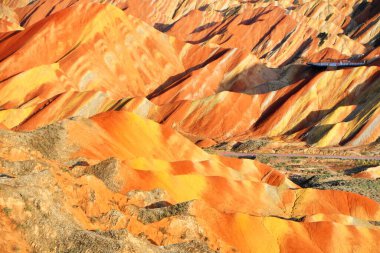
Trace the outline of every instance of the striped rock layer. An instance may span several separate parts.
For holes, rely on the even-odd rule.
[[[255,161],[220,157],[206,153],[192,142],[215,144],[219,142],[267,137],[286,138],[321,147],[335,145],[357,146],[376,142],[380,136],[379,61],[379,1],[289,1],[141,0],[109,1],[67,0],[0,1],[0,230],[4,236],[0,241],[0,246],[6,252],[18,251],[25,252],[120,252],[378,252],[380,204],[360,195],[339,191],[302,189],[273,168]],[[315,69],[305,63],[350,58],[373,60],[369,65],[338,69]],[[375,167],[357,176],[376,178],[378,173]]]
[[[378,2],[302,2],[295,4],[288,1],[264,2],[212,1],[110,1],[36,1],[29,3],[2,2],[15,16],[12,22],[24,30],[16,32],[1,32],[0,61],[0,123],[4,128],[30,130],[68,117],[83,116],[87,117],[109,110],[134,107],[128,104],[131,98],[144,97],[169,112],[177,111],[179,104],[194,104],[186,110],[181,106],[181,117],[175,117],[171,114],[149,112],[150,119],[163,118],[177,130],[197,139],[211,139],[215,142],[263,137],[276,137],[304,141],[311,145],[320,146],[369,144],[379,138],[378,109],[378,60],[366,65],[342,69],[321,69],[305,66],[305,62],[319,62],[329,58],[346,59],[351,56],[374,60],[380,53],[378,47]],[[218,108],[237,108],[227,113],[217,113]],[[239,101],[221,98],[238,96],[232,93],[241,93]],[[79,20],[76,13],[82,13]]]

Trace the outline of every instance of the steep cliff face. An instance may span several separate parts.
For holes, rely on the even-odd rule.
[[[202,252],[378,252],[380,204],[366,197],[349,192],[301,188],[280,172],[255,160],[229,158],[208,154],[197,146],[209,146],[224,142],[243,141],[265,137],[305,142],[316,147],[337,146],[358,146],[377,142],[380,135],[379,1],[296,1],[138,0],[111,1],[67,0],[0,1],[0,230],[5,236],[0,241],[0,246],[6,252]],[[366,61],[363,67],[315,69],[305,63],[328,61],[329,59]],[[355,174],[360,178],[378,179],[378,166]]]

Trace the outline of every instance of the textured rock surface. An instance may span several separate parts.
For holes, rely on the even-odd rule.
[[[236,1],[103,1],[100,5],[93,1],[35,1],[29,5],[25,2],[4,1],[3,5],[9,12],[3,10],[3,20],[26,29],[16,34],[4,34],[0,50],[1,109],[0,120],[3,127],[30,130],[66,118],[76,116],[88,117],[104,111],[121,108],[134,96],[146,97],[152,102],[165,108],[149,114],[151,119],[164,119],[181,132],[198,139],[220,141],[261,137],[288,137],[318,146],[370,144],[379,137],[378,111],[379,67],[376,61],[367,66],[338,70],[319,70],[303,65],[306,61],[319,61],[330,58],[345,59],[360,54],[372,59],[378,57],[378,2],[348,1],[344,4],[338,1],[293,3],[286,1],[259,1],[248,3]],[[236,107],[246,116],[218,113],[215,108]],[[237,106],[234,102],[234,94],[217,94],[223,91],[242,93]],[[180,109],[183,115],[192,115],[190,120],[186,117],[173,117],[170,113]],[[224,127],[211,127],[222,122]],[[232,98],[221,100],[220,95]],[[84,13],[79,20],[76,13]],[[215,112],[215,117],[204,112]],[[74,31],[65,27],[76,27]],[[167,34],[162,34],[153,27]]]
[[[337,146],[357,146],[374,143],[369,148],[376,149],[380,134],[379,1],[327,1],[147,0],[97,1],[83,0],[63,0],[11,1],[1,0],[0,8],[0,231],[3,235],[0,246],[4,252],[326,252],[378,252],[380,204],[369,198],[350,192],[301,188],[278,171],[255,160],[237,159],[208,154],[198,147],[207,147],[226,142],[245,141],[263,137],[301,141],[316,147]],[[365,66],[340,69],[315,69],[305,64],[330,59],[366,59],[369,63]],[[379,180],[379,167],[356,172],[355,177]]]
[[[249,252],[253,249],[260,251],[277,252],[300,252],[306,249],[312,252],[334,252],[338,249],[344,251],[375,252],[380,231],[369,222],[380,220],[380,204],[365,197],[352,193],[299,188],[278,172],[259,162],[209,155],[170,128],[164,127],[129,112],[108,112],[89,119],[68,120],[32,132],[18,133],[2,130],[1,135],[2,176],[0,180],[0,200],[5,228],[14,231],[14,236],[23,240],[26,250],[63,252],[70,250],[100,252],[171,252],[176,248],[181,252]],[[328,232],[332,237],[323,237]]]

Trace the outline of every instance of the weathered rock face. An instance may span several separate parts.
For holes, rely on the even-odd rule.
[[[379,139],[380,129],[379,34],[379,1],[317,1],[156,0],[92,1],[88,0],[4,1],[0,2],[0,228],[3,235],[0,246],[6,252],[243,252],[378,252],[380,203],[353,193],[300,188],[275,169],[256,161],[221,157],[208,154],[194,144],[209,146],[221,142],[266,137],[286,138],[305,141],[316,146],[369,144]],[[366,66],[341,69],[315,69],[304,63],[351,57],[370,60]],[[378,167],[357,173],[357,177],[378,179]]]
[[[129,98],[146,97],[152,102],[164,108],[149,112],[149,118],[163,121],[196,140],[220,141],[261,137],[288,137],[317,146],[342,145],[359,145],[371,143],[379,137],[379,129],[377,108],[378,100],[379,68],[376,60],[367,66],[338,70],[319,70],[303,65],[307,61],[317,62],[330,58],[343,60],[362,53],[369,60],[378,57],[378,5],[374,2],[353,1],[344,3],[338,1],[294,3],[289,1],[244,3],[237,1],[150,1],[93,1],[35,1],[29,4],[4,1],[3,5],[13,13],[13,18],[4,18],[25,30],[15,34],[4,33],[0,49],[1,62],[0,119],[2,127],[29,130],[69,117],[82,116],[88,117],[105,111],[124,108],[129,111],[135,105],[128,105]],[[237,108],[228,113],[220,113],[225,108]],[[236,94],[220,92],[243,93],[235,103]],[[82,13],[81,18],[77,18],[77,13]],[[153,26],[168,35],[155,30]]]
[[[375,252],[380,231],[369,222],[380,220],[380,204],[365,197],[352,193],[299,188],[278,172],[267,166],[256,161],[217,157],[206,153],[170,128],[139,117],[133,113],[119,111],[103,113],[90,119],[67,120],[32,132],[1,131],[1,156],[0,201],[4,231],[11,230],[13,236],[22,240],[24,250],[65,252],[69,250],[100,252],[174,252],[233,252],[268,251],[301,252],[306,249],[312,252],[335,252],[339,247],[342,251]],[[9,239],[9,247],[15,246],[17,242]]]

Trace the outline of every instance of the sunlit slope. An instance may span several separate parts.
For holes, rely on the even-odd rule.
[[[378,65],[338,70],[317,70],[292,62],[305,57],[312,61],[320,61],[327,58],[345,58],[364,51],[364,45],[356,40],[359,34],[372,33],[367,39],[372,39],[377,28],[373,22],[364,24],[372,28],[352,31],[351,37],[338,35],[365,18],[360,16],[366,14],[376,20],[372,3],[360,12],[354,3],[343,4],[333,1],[329,7],[324,2],[295,5],[282,0],[276,7],[273,3],[255,3],[186,1],[181,4],[162,1],[152,2],[111,2],[116,5],[93,3],[86,1],[37,1],[30,5],[17,9],[24,25],[26,30],[5,38],[0,45],[1,63],[0,123],[6,128],[29,130],[66,118],[78,116],[90,117],[104,111],[124,109],[134,111],[137,102],[132,97],[145,97],[161,107],[147,111],[146,106],[139,107],[142,115],[173,127],[193,140],[225,141],[261,137],[289,137],[319,146],[369,144],[379,137],[377,110]],[[151,18],[159,18],[159,14],[177,21],[166,33],[176,37],[166,36],[136,17],[144,19],[143,13],[150,13]],[[378,50],[374,49],[366,59],[376,58]],[[328,34],[326,38],[318,37],[320,32]],[[185,44],[182,40],[201,45]],[[354,11],[354,19],[347,18]],[[66,27],[77,27],[74,32]]]
[[[201,161],[219,158],[211,156],[206,153],[168,127],[163,127],[158,124],[140,117],[134,114],[126,112],[111,112],[102,114],[91,119],[90,123],[84,124],[80,121],[69,122],[69,141],[80,148],[75,153],[76,156],[83,156],[93,159],[102,160],[108,157],[113,156],[123,160],[134,160],[141,157],[172,161],[180,161],[184,160]],[[342,208],[338,203],[339,194],[350,195],[350,198],[357,199],[352,201],[358,204],[362,201],[366,202],[365,198],[357,195],[340,192],[326,191],[319,191],[311,190],[299,190],[303,196],[302,201],[313,203],[312,199],[316,194],[320,194],[328,199],[334,200],[330,204],[326,205],[315,202],[314,206],[306,205],[300,209],[317,213],[325,207],[329,208],[333,208],[346,215],[356,213],[361,215],[366,213],[370,213],[376,217],[379,215],[377,211],[369,209],[362,209],[358,206],[356,211],[355,205]],[[186,170],[176,172],[176,167],[172,170],[162,162],[162,169],[159,169],[160,166],[150,166],[149,162],[144,167],[144,159],[140,161],[138,159],[131,165],[137,165],[136,170],[140,167],[142,171],[148,170],[154,173],[143,174],[147,176],[146,183],[154,181],[155,175],[155,170],[162,178],[162,183],[173,184],[176,194],[180,196],[179,189],[183,188],[186,189],[185,184],[180,183],[174,187],[171,172],[175,175],[179,174],[178,178],[181,182],[182,173],[186,175]],[[208,184],[199,177],[194,175],[195,183],[199,178],[199,192],[194,191],[194,198],[199,198],[199,194],[204,190],[210,189],[210,194],[216,196],[212,194],[213,184],[216,186],[220,183],[226,185],[232,184],[232,188],[236,187],[240,190],[221,192],[215,195],[237,193],[243,197],[245,192],[249,192],[251,187],[255,187],[255,183],[251,183],[247,182],[242,184],[235,182],[224,181],[224,179],[210,178]],[[283,202],[290,201],[296,197],[298,190],[292,191],[288,192],[273,192],[278,200],[284,198]],[[130,190],[145,183],[136,181]],[[271,191],[265,187],[263,194],[271,195]],[[242,203],[233,208],[241,208],[245,205]],[[135,180],[125,180],[127,184]],[[377,206],[374,201],[371,205],[375,204],[373,207]],[[104,147],[101,149],[96,149],[100,146]],[[76,127],[77,123],[82,127]],[[110,143],[104,146],[103,143]],[[203,173],[208,173],[205,169]],[[182,179],[186,181],[186,176]],[[263,187],[258,184],[258,188]],[[326,197],[331,195],[336,197]],[[186,199],[181,199],[181,201],[186,201]],[[166,173],[169,178],[164,176]],[[266,200],[265,196],[262,201]]]
[[[210,155],[195,145],[205,146],[223,142],[262,138],[289,138],[317,146],[368,144],[377,140],[380,134],[379,121],[379,63],[375,61],[367,66],[342,69],[315,69],[305,65],[307,61],[319,62],[329,58],[344,59],[359,54],[369,60],[379,55],[378,40],[379,24],[378,1],[268,1],[202,0],[112,1],[68,0],[4,1],[0,2],[0,163],[0,230],[4,235],[0,245],[5,252],[67,252],[71,251],[160,253],[179,252],[364,252],[378,252],[380,204],[360,195],[341,191],[304,189],[296,185],[278,171],[255,160],[236,159]],[[378,179],[378,168],[371,168],[355,176]]]
[[[139,8],[139,4],[132,4],[132,8],[126,11],[147,21],[161,30],[191,43],[198,44],[220,45],[224,47],[240,48],[252,52],[259,57],[264,59],[273,66],[279,66],[291,63],[301,56],[309,57],[315,53],[327,48],[336,49],[346,55],[350,55],[364,53],[365,47],[359,42],[355,40],[360,36],[364,36],[363,32],[357,32],[359,35],[351,35],[347,32],[355,29],[357,25],[356,20],[351,17],[353,12],[358,15],[357,19],[362,19],[366,14],[361,12],[355,1],[339,2],[328,3],[323,1],[315,2],[293,3],[289,1],[271,2],[257,1],[252,3],[246,2],[234,3],[225,1],[218,6],[214,3],[209,3],[199,6],[193,0],[193,7],[185,2],[177,5],[176,17],[179,16],[179,20],[163,22],[161,16],[170,16],[170,8],[165,10],[160,8]],[[374,38],[377,29],[375,24],[376,16],[373,22],[364,30],[368,35],[367,43]],[[150,4],[151,6],[168,5],[168,1],[158,1]],[[180,16],[181,10],[187,8],[186,15]],[[151,21],[153,17],[147,18],[155,13],[155,23]],[[370,3],[371,8],[375,8],[376,3]],[[141,10],[134,13],[135,9]]]
[[[132,111],[149,118],[172,127],[195,140],[209,138],[219,141],[256,137],[267,137],[292,136],[297,139],[305,140],[310,144],[319,146],[342,145],[357,145],[368,144],[375,141],[379,136],[378,111],[379,91],[379,67],[373,66],[322,72],[309,80],[303,80],[288,86],[284,86],[280,83],[276,83],[252,87],[254,95],[226,92],[219,93],[201,100],[189,101],[180,101],[161,106],[157,106],[144,99],[134,99],[124,106],[124,110]]]
[[[210,76],[211,71],[225,64],[224,50],[200,47],[187,45],[163,34],[134,17],[127,15],[113,5],[90,4],[77,4],[52,15],[21,32],[4,40],[0,47],[2,61],[0,65],[1,93],[1,123],[9,128],[32,129],[70,116],[90,116],[109,109],[118,107],[119,103],[124,104],[123,99],[136,96],[145,96],[151,93],[154,97],[162,94],[161,89],[165,90],[176,86],[177,81],[190,78],[198,81],[194,88],[198,90],[207,78],[214,79],[215,85],[195,96],[200,97],[214,94],[224,72],[215,72],[214,77]],[[228,59],[235,65],[239,62],[231,56],[240,54],[231,50]],[[211,69],[207,72],[199,70],[199,74],[193,72],[209,64]],[[193,97],[192,93],[188,90],[182,97]],[[75,31],[69,31],[66,27],[76,27]],[[90,105],[87,109],[84,102],[88,100]],[[85,14],[78,18],[79,12]],[[67,103],[67,107],[61,106]]]
[[[165,0],[153,1],[133,1],[92,1],[113,4],[127,13],[139,18],[158,29],[173,35],[182,40],[197,44],[221,45],[225,47],[236,47],[252,51],[256,55],[264,59],[274,66],[293,62],[299,57],[309,57],[313,54],[327,48],[333,48],[346,55],[362,54],[365,50],[364,44],[375,43],[378,26],[376,12],[376,1],[362,4],[358,1],[328,2],[323,1],[294,3],[290,1],[257,1],[253,2],[241,1],[215,1],[211,0],[181,1],[169,1]],[[91,2],[86,0],[80,1],[54,1],[37,1],[32,4],[18,10],[19,19],[25,28],[63,9],[81,2]]]
[[[154,30],[135,18],[127,16],[120,10],[109,5],[81,4],[61,11],[49,17],[20,33],[2,42],[0,53],[2,61],[0,66],[1,72],[0,79],[4,80],[34,67],[55,63],[59,63],[59,68],[67,75],[80,91],[89,90],[106,90],[112,94],[131,96],[139,94],[145,94],[172,75],[179,71],[183,71],[183,66],[179,60],[176,48],[170,43],[170,39],[156,31],[156,35],[149,36]],[[67,27],[76,27],[74,31],[67,31]],[[127,83],[131,85],[128,89],[120,83]],[[78,13],[83,13],[81,18],[77,18]],[[18,65],[12,64],[17,59]],[[157,49],[152,45],[160,45]],[[38,51],[38,57],[33,56]]]
[[[17,133],[13,132],[1,132],[8,137],[2,141],[1,154],[4,159],[21,160],[24,154],[42,163],[44,167],[35,169],[49,171],[55,176],[49,177],[64,196],[61,211],[76,219],[83,228],[91,230],[101,229],[105,231],[125,228],[136,237],[142,233],[158,246],[184,242],[189,238],[200,240],[200,234],[192,234],[193,229],[199,229],[200,233],[208,238],[204,243],[215,251],[218,247],[221,252],[231,252],[234,247],[237,252],[276,252],[280,249],[285,252],[302,252],[306,249],[311,252],[335,252],[338,248],[343,252],[375,252],[379,230],[368,222],[380,220],[380,205],[374,201],[356,194],[337,191],[325,191],[300,188],[288,181],[284,176],[267,166],[255,161],[219,157],[207,154],[191,142],[170,128],[125,111],[103,113],[90,119],[67,120],[32,132]],[[157,188],[167,192],[156,205],[163,201],[177,206],[179,215],[145,217],[152,209],[143,209],[150,202],[148,192]],[[16,209],[15,200],[8,200],[4,205],[12,205]],[[110,215],[116,210],[119,215],[115,221]],[[10,216],[15,219],[22,214],[23,210]],[[29,233],[28,227],[20,228],[22,233]],[[332,241],[330,237],[339,238],[339,242]],[[42,245],[39,241],[33,245]],[[138,211],[136,205],[142,209]]]

